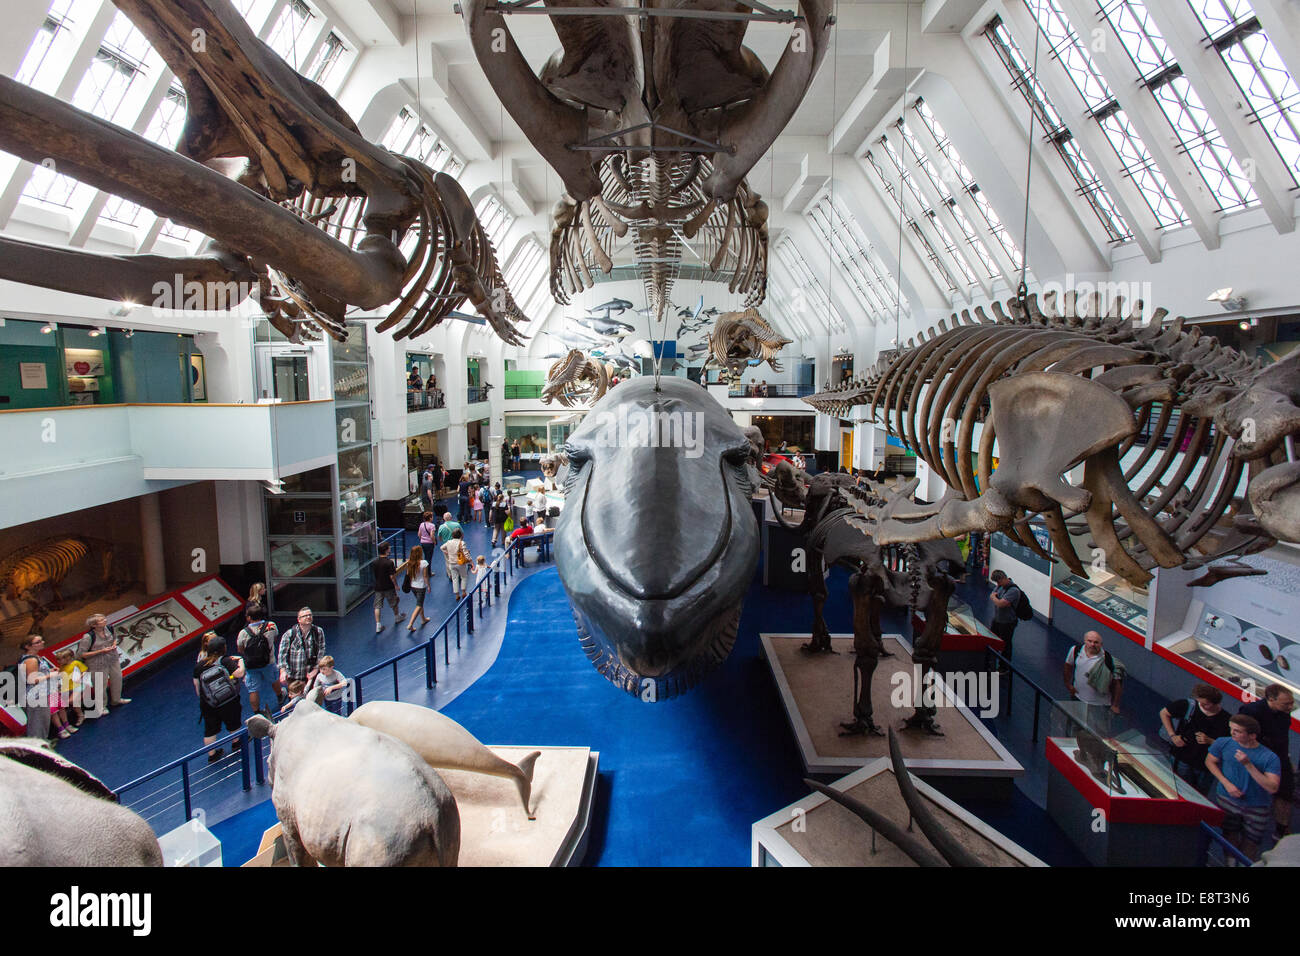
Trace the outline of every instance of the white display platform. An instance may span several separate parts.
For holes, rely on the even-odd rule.
[[[223,866],[220,842],[197,817],[184,823],[163,835],[158,840],[165,867],[219,867]]]
[[[463,771],[441,770],[437,771],[455,796],[461,824],[461,840],[458,867],[526,866],[533,867],[564,867],[581,865],[586,852],[600,753],[585,747],[545,747],[489,746],[490,751],[513,763],[536,749],[543,752],[536,762],[531,804],[537,819],[527,819],[513,780]],[[278,824],[265,832],[258,854],[244,866],[289,866]]]
[[[853,813],[820,793],[813,793],[751,825],[751,865],[793,867],[832,866],[903,867],[918,865],[888,840],[877,834],[873,845],[871,828]],[[922,781],[913,777],[918,792],[928,801],[947,831],[989,866],[1046,867],[1045,863]],[[901,797],[889,758],[879,758],[831,785],[835,790],[855,796],[906,830],[910,815]],[[931,846],[918,827],[913,826],[913,834],[927,846]]]
[[[759,634],[808,775],[838,775],[866,765],[889,753],[886,736],[838,736],[840,722],[851,720],[853,708],[854,667],[853,640],[850,635],[832,635],[833,654],[806,655],[797,648],[809,640],[809,634]],[[1023,773],[1023,767],[944,682],[943,702],[936,717],[945,736],[937,737],[917,731],[899,731],[898,738],[908,768],[927,775],[1012,778]],[[897,708],[890,701],[892,675],[903,671],[910,679],[914,674],[910,645],[899,634],[884,635],[885,646],[896,656],[880,660],[873,677],[873,706],[876,725],[898,729],[913,710],[912,704]]]

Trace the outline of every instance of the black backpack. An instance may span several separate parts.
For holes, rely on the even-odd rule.
[[[253,632],[251,625],[245,627],[249,637],[243,649],[243,655],[246,667],[254,669],[259,669],[269,665],[271,658],[271,651],[270,640],[264,635],[271,623],[263,621],[261,631]]]
[[[200,697],[202,701],[212,709],[219,709],[239,699],[239,691],[226,668],[218,661],[202,671],[198,678]]]
[[[1033,619],[1034,613],[1031,605],[1023,590],[1018,588],[1019,596],[1015,609],[1016,616],[1019,620],[1026,621]]]

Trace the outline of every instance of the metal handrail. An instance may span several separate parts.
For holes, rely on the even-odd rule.
[[[377,528],[381,543],[388,543],[390,547],[390,556],[395,560],[399,558],[405,559],[407,555],[405,543],[405,529],[399,528]]]
[[[400,699],[397,663],[422,652],[426,661],[426,689],[432,689],[437,679],[436,642],[441,635],[444,643],[444,663],[449,665],[450,628],[455,624],[457,647],[461,647],[461,614],[464,610],[466,632],[472,635],[474,627],[474,603],[478,600],[480,608],[501,596],[501,576],[513,579],[514,565],[512,554],[519,539],[513,539],[489,565],[489,572],[475,583],[428,639],[356,674],[351,680],[351,692],[342,701],[345,716],[363,703],[362,679],[391,668],[395,700]],[[262,739],[250,737],[246,726],[241,728],[113,789],[120,801],[127,792],[135,790],[168,773],[179,770],[182,802],[186,821],[192,817],[194,796],[189,763],[200,758],[206,763],[208,752],[230,745],[233,751],[235,742],[241,742],[238,750],[242,790],[247,791],[255,784],[264,785],[266,764]],[[283,716],[278,714],[270,718],[277,722]]]
[[[1219,829],[1202,820],[1199,825],[1203,842],[1199,850],[1198,859],[1201,866],[1209,866],[1209,848],[1212,843],[1217,843],[1226,856],[1230,857],[1236,861],[1238,865],[1249,867],[1253,865],[1253,861],[1230,842]]]
[[[985,646],[986,662],[990,656],[1005,665],[1013,676],[1021,678],[1035,692],[1033,721],[1032,742],[1037,743],[1040,718],[1040,707],[1042,699],[1047,699],[1050,703],[1055,704],[1056,700],[1053,696],[1013,665],[1009,659],[990,647]],[[1012,682],[1008,681],[1004,712],[1009,718],[1012,708]]]

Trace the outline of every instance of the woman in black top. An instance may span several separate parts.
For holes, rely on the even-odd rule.
[[[237,731],[241,725],[241,703],[239,695],[239,681],[244,677],[245,671],[242,659],[236,656],[227,656],[225,640],[214,636],[208,639],[205,656],[194,666],[193,683],[199,701],[200,711],[204,726],[204,744],[210,744],[215,741],[223,724],[228,732]],[[233,699],[219,707],[214,707],[205,700],[204,690],[200,685],[200,677],[217,664],[224,669],[232,684]],[[219,748],[214,751],[209,750],[208,763],[214,763],[224,755],[224,748]]]

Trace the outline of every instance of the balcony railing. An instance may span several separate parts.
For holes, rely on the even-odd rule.
[[[467,403],[471,404],[488,401],[488,386],[471,386],[467,388]]]
[[[445,408],[445,396],[441,389],[436,389],[424,390],[408,390],[407,395],[407,408],[408,412],[423,410]]]
[[[761,395],[754,392],[755,386],[732,387],[728,393],[729,397],[737,398],[756,397],[779,398],[801,398],[813,394],[815,390],[814,385],[794,384],[769,384]]]
[[[508,400],[513,399],[540,399],[544,386],[539,384],[517,384],[504,386],[505,391],[504,398]]]

